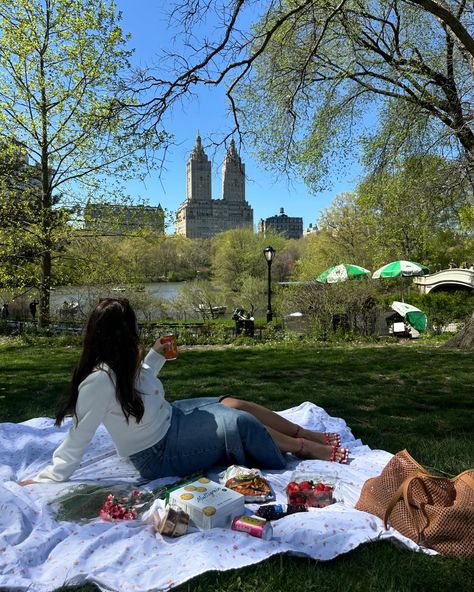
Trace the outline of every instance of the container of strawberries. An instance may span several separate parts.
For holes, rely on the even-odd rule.
[[[323,508],[335,502],[333,495],[336,483],[332,480],[320,475],[297,473],[293,473],[291,480],[286,489],[287,493],[287,500],[289,505],[304,505],[308,507]]]

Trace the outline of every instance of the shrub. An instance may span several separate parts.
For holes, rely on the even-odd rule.
[[[6,320],[0,320],[0,335],[11,335],[13,332],[13,326],[9,324]]]
[[[362,280],[354,280],[346,282],[333,284],[321,284],[316,282],[295,286],[288,290],[286,298],[283,302],[288,312],[298,311],[303,313],[307,319],[309,332],[316,335],[318,339],[330,339],[337,333],[341,334],[352,333],[356,335],[372,335],[375,329],[377,314],[380,309],[376,284]]]
[[[433,329],[435,333],[441,333],[443,327],[455,322],[462,323],[471,315],[474,308],[474,295],[459,290],[451,292],[430,292],[427,294],[420,294],[412,293],[410,296],[410,303],[418,307],[426,313],[428,317],[429,326]]]
[[[281,323],[279,321],[275,320],[270,323],[267,323],[262,329],[262,339],[265,341],[280,341],[284,338],[285,333],[281,327]]]

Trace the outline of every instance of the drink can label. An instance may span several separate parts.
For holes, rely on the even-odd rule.
[[[231,528],[236,531],[245,532],[253,536],[266,540],[272,539],[273,531],[270,523],[263,519],[251,516],[244,515],[234,518]]]
[[[177,358],[177,343],[175,335],[165,335],[160,338],[160,344],[170,343],[169,347],[164,350],[163,353],[164,357],[168,360],[173,360]]]

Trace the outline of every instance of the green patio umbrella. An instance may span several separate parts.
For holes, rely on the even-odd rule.
[[[394,277],[406,277],[427,275],[431,272],[427,267],[421,264],[414,262],[403,260],[397,260],[399,261],[394,261],[383,266],[377,270],[372,275],[372,279],[376,279]]]
[[[329,268],[316,277],[316,281],[323,283],[334,283],[362,277],[370,277],[371,272],[368,270],[360,266],[352,264],[347,264],[343,263]]]
[[[409,304],[403,302],[395,301],[391,304],[391,308],[403,317],[404,317],[409,324],[415,329],[420,332],[426,331],[427,325],[427,315],[419,309]]]

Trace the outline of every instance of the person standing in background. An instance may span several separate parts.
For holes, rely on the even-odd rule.
[[[30,312],[32,317],[32,319],[34,322],[36,318],[37,306],[38,303],[35,298],[35,300],[31,301],[29,305]]]

